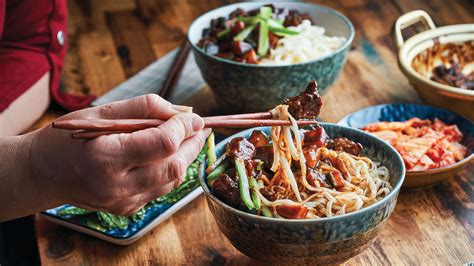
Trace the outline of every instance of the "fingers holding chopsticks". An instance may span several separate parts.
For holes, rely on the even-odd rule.
[[[169,102],[157,95],[153,94],[142,95],[131,99],[119,101],[95,107],[89,108],[68,114],[57,120],[63,120],[79,118],[84,119],[140,119],[153,118],[166,120],[175,115],[181,113],[192,113],[192,107],[180,105],[175,105]]]
[[[182,142],[178,150],[170,156],[151,164],[133,169],[128,174],[128,179],[136,184],[138,189],[146,190],[151,188],[155,188],[170,183],[179,184],[184,176],[188,166],[195,160],[211,131],[210,129],[204,129],[192,137]],[[152,195],[156,197],[161,195]]]
[[[204,121],[198,115],[191,113],[184,113],[173,116],[158,127],[138,131],[127,134],[123,134],[119,135],[119,140],[123,149],[123,153],[131,155],[130,161],[133,166],[141,166],[160,159],[168,157],[178,150],[183,142],[200,132],[204,127]]]

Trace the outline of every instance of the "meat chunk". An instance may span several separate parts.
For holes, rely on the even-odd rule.
[[[305,131],[303,140],[304,142],[304,146],[306,147],[311,146],[315,146],[319,148],[324,147],[329,139],[329,138],[325,131],[323,127],[322,127],[318,125],[311,130]]]
[[[334,138],[328,145],[328,147],[334,150],[338,151],[342,151],[358,156],[360,155],[363,149],[363,147],[360,143],[356,142],[353,141],[346,138]]]
[[[258,64],[259,62],[258,57],[255,51],[255,49],[252,49],[246,53],[243,58],[244,62],[251,64]]]
[[[247,14],[243,9],[239,8],[235,9],[237,10],[232,11],[229,15],[229,19],[232,19],[237,17],[241,17],[247,15]]]
[[[242,201],[239,192],[236,175],[233,179],[228,174],[223,174],[217,178],[212,185],[212,191],[214,195],[215,195],[224,202],[229,205],[236,208],[240,208],[242,205]]]
[[[233,35],[236,35],[242,31],[245,27],[245,26],[244,22],[240,21],[235,21],[233,25],[231,26],[230,30]]]
[[[269,169],[273,163],[273,155],[274,157],[273,151],[273,147],[271,146],[260,146],[262,147],[257,147],[256,150],[255,158],[258,159],[262,160],[264,164],[263,167]]]
[[[240,56],[241,56],[247,53],[254,48],[248,43],[241,41],[233,41],[232,46],[232,51],[235,55]]]
[[[279,215],[285,218],[290,219],[301,219],[305,218],[308,212],[308,210],[305,206],[297,205],[281,205],[276,207],[276,210]]]
[[[311,19],[308,14],[302,14],[295,10],[291,10],[287,16],[285,17],[284,24],[285,27],[294,26],[298,26],[304,20],[310,20],[311,22]]]
[[[467,74],[463,73],[463,66],[453,61],[450,63],[451,67],[447,67],[447,66],[443,64],[436,67],[432,70],[432,75],[431,80],[450,86],[461,88],[461,89],[474,90],[474,74]]]
[[[270,48],[274,49],[278,46],[277,45],[280,38],[279,36],[275,34],[270,31],[269,34],[268,39],[269,37],[269,42]]]
[[[329,174],[329,178],[334,188],[339,188],[344,186],[344,180],[341,173],[337,170],[332,170]]]
[[[254,157],[255,153],[255,148],[253,144],[251,143],[246,139],[242,137],[238,137],[233,139],[227,144],[227,153],[229,157],[233,160],[237,158],[239,158],[245,161],[250,160]]]
[[[256,177],[261,175],[263,168],[263,161],[259,159],[251,159],[253,160],[249,160],[245,161],[245,165],[246,169],[248,175],[252,177]]]
[[[318,147],[314,145],[304,149],[303,152],[306,161],[306,165],[311,168],[315,168],[319,160],[318,155]]]
[[[215,54],[219,53],[219,46],[215,43],[217,42],[214,38],[210,37],[211,38],[204,38],[199,41],[198,46],[199,47],[203,49],[207,54],[215,55]]]
[[[311,81],[307,86],[305,90],[298,95],[287,99],[282,103],[289,105],[289,111],[292,116],[296,119],[316,119],[320,112],[322,105],[322,101],[321,97],[318,93],[316,81]]]
[[[268,139],[266,135],[263,131],[259,130],[254,130],[248,140],[249,142],[253,144],[256,148],[269,145],[269,143]]]
[[[323,187],[327,187],[327,188],[331,187],[329,181],[325,175],[315,170],[316,169],[309,168],[307,172],[307,179],[309,184],[313,186],[316,186],[316,182],[319,182],[320,186]]]

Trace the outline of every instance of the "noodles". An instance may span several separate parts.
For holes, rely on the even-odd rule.
[[[254,131],[248,139],[241,137],[234,138],[227,145],[225,154],[216,161],[228,160],[224,163],[234,162],[235,167],[227,170],[212,182],[212,190],[215,195],[231,206],[269,217],[288,219],[301,219],[330,217],[354,212],[377,202],[391,191],[390,174],[387,168],[361,155],[363,149],[362,145],[346,138],[330,138],[319,124],[312,128],[299,130],[295,118],[306,119],[309,111],[313,120],[320,112],[313,107],[320,108],[319,96],[313,84],[304,94],[294,97],[270,111],[275,119],[292,121],[290,126],[273,126],[270,131],[270,141],[263,131]]]
[[[310,185],[307,174],[308,168],[303,149],[303,141],[295,120],[288,112],[288,105],[279,105],[272,112],[275,118],[288,120],[292,121],[292,126],[272,127],[270,136],[274,153],[271,171],[275,174],[271,181],[263,186],[262,191],[256,190],[262,204],[272,209],[273,216],[280,218],[319,218],[345,214],[359,210],[376,202],[389,193],[392,188],[389,182],[389,170],[368,158],[325,147],[318,147],[316,154],[317,166],[311,171],[316,171],[317,175],[330,177],[337,181],[338,187],[327,187],[323,181],[312,180]],[[307,210],[305,217],[288,217],[287,212],[282,212],[280,208],[285,208],[289,206],[298,206]],[[272,195],[274,200],[270,200],[262,194],[263,189]],[[292,164],[292,160],[298,162],[297,166]],[[280,174],[284,178],[279,178]]]
[[[299,34],[285,37],[279,40],[277,46],[273,49],[271,49],[269,55],[262,59],[261,58],[260,64],[269,65],[277,65],[301,63],[318,59],[333,52],[341,47],[347,39],[343,37],[333,36],[326,35],[323,27],[312,25],[309,20],[304,20],[301,24],[295,27],[288,27],[291,29],[299,32]]]

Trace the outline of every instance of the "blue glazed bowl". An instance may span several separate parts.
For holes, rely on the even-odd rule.
[[[222,16],[226,17],[237,8],[248,10],[258,8],[265,3],[239,3],[221,7],[206,13],[199,17],[193,22],[188,31],[188,39],[190,43],[198,66],[204,79],[208,83],[220,102],[225,106],[229,106],[236,111],[243,111],[248,112],[268,110],[280,103],[286,98],[297,94],[306,87],[309,81],[314,80],[318,81],[320,93],[324,93],[337,78],[346,60],[348,51],[354,36],[354,28],[349,19],[340,13],[330,8],[314,4],[289,2],[279,2],[273,4],[277,7],[284,7],[301,11],[309,14],[316,25],[324,27],[328,35],[345,37],[346,41],[342,47],[328,55],[316,60],[298,64],[272,66],[256,65],[241,63],[206,54],[203,50],[196,45],[201,38],[202,30],[209,27],[210,20]]]
[[[205,163],[201,169],[199,178],[207,200],[208,204],[220,230],[238,250],[252,258],[266,263],[277,264],[333,264],[342,262],[356,255],[366,248],[380,231],[395,207],[398,194],[404,178],[405,169],[401,156],[391,146],[379,139],[359,130],[332,124],[320,123],[331,137],[345,137],[360,142],[364,147],[364,155],[369,157],[387,167],[390,172],[393,189],[388,195],[378,202],[359,211],[343,215],[319,219],[289,220],[263,217],[241,211],[227,205],[212,194],[205,179]],[[269,132],[269,128],[254,128],[235,134],[216,145],[218,156],[224,152],[226,144],[235,137],[249,137],[253,130],[260,129]]]
[[[405,121],[414,117],[433,120],[437,118],[447,124],[456,124],[464,136],[461,143],[468,148],[468,154],[466,158],[450,166],[424,171],[407,171],[406,178],[404,182],[403,187],[417,188],[431,186],[439,183],[449,178],[454,176],[464,168],[470,161],[474,161],[474,124],[467,119],[453,112],[427,105],[423,105],[403,103],[397,104],[385,104],[367,107],[352,113],[340,120],[337,124],[357,128],[361,128],[368,124],[385,121]]]

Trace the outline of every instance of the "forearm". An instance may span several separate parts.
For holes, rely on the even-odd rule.
[[[43,155],[31,153],[31,147],[32,139],[35,133],[31,133],[26,135],[11,137],[0,138],[0,203],[0,222],[3,221],[28,215],[60,204],[59,200],[55,199],[53,196],[42,190],[43,186],[40,173],[34,173],[31,169],[31,160],[36,156],[43,156]]]
[[[46,73],[17,99],[11,103],[9,107],[0,114],[0,137],[5,136],[13,136],[22,133],[36,121],[46,110],[49,104],[49,73]]]

